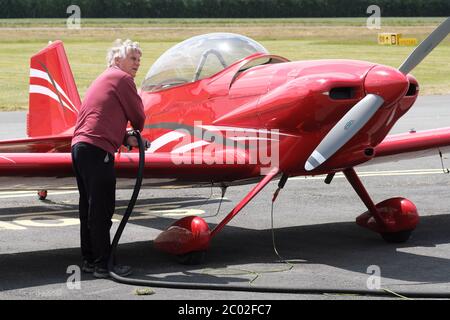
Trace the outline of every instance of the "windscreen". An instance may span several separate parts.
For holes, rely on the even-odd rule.
[[[176,45],[165,52],[152,66],[146,76],[142,86],[142,90],[147,91],[156,91],[178,85],[195,81],[212,76],[223,69],[232,64],[255,53],[269,53],[264,47],[255,41],[247,37],[241,35],[229,33],[211,33],[190,38]]]

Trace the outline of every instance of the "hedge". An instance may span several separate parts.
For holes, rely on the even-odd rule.
[[[82,17],[87,18],[212,18],[271,18],[294,17],[368,17],[366,11],[369,6],[375,4],[381,8],[382,16],[387,17],[391,16],[402,17],[414,16],[419,17],[450,16],[450,0],[133,0],[6,0],[0,0],[0,18],[67,18],[66,8],[74,3],[81,8]]]

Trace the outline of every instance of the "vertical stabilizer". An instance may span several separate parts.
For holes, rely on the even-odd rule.
[[[73,76],[63,45],[62,41],[55,41],[39,52],[31,57],[30,64],[29,110],[27,121],[27,132],[29,137],[57,135],[67,131],[75,125],[78,113],[81,103],[77,88]]]

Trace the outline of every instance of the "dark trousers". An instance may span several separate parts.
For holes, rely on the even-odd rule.
[[[115,198],[116,180],[113,155],[99,148],[83,142],[75,144],[72,148],[72,160],[73,166],[76,176],[79,193],[79,214],[81,225],[80,231],[81,241],[81,248],[83,259],[96,265],[102,268],[106,268],[110,252],[110,229],[112,224],[111,220],[115,209]]]

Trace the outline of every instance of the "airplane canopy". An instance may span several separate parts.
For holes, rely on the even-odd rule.
[[[234,63],[255,53],[269,53],[264,47],[255,41],[247,37],[241,35],[230,33],[211,33],[190,38],[174,46],[161,55],[159,59],[153,64],[146,76],[142,86],[142,91],[159,91],[174,86],[199,80],[213,75]]]

